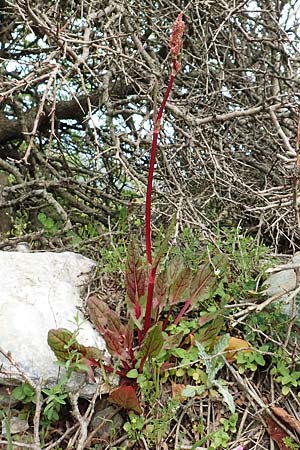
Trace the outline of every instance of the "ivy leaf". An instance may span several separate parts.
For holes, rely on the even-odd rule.
[[[146,361],[150,356],[154,357],[157,356],[161,349],[163,345],[162,323],[159,322],[149,329],[144,339],[139,352],[137,358]]]
[[[138,414],[142,414],[142,411],[139,400],[136,393],[135,389],[131,386],[122,386],[112,391],[109,395],[109,401],[114,404],[120,406],[125,409],[132,410]]]
[[[138,252],[136,243],[132,240],[129,244],[128,249],[126,266],[125,281],[125,286],[128,297],[134,305],[138,305],[142,296],[144,295],[145,291],[145,286],[146,274],[145,269],[141,258]],[[137,319],[140,317],[136,317]]]

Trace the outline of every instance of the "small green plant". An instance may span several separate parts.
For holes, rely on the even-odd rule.
[[[188,386],[182,390],[182,395],[186,397],[192,397],[196,395],[202,395],[205,391],[209,390],[212,395],[216,395],[215,389],[222,395],[223,400],[227,405],[231,413],[235,414],[235,408],[234,401],[228,389],[224,380],[216,377],[218,373],[225,363],[224,353],[226,348],[228,347],[229,339],[229,335],[225,334],[215,345],[211,354],[207,354],[202,344],[196,341],[196,343],[200,357],[205,365],[207,377],[206,383],[198,386]]]
[[[255,372],[259,366],[263,367],[266,363],[265,359],[262,353],[268,351],[269,349],[268,345],[264,345],[259,348],[259,352],[256,350],[250,350],[246,352],[238,352],[236,358],[236,362],[238,366],[238,370],[240,374],[242,374],[247,370],[251,370],[249,371]]]
[[[290,437],[285,437],[284,439],[283,437],[283,442],[286,448],[292,450],[300,450],[300,446],[295,440]]]
[[[13,389],[12,394],[12,395],[15,399],[20,401],[24,404],[26,404],[31,403],[36,404],[36,393],[34,389],[29,385],[27,383],[23,383]]]
[[[145,423],[143,416],[138,415],[131,413],[133,414],[129,414],[129,420],[124,424],[123,428],[127,433],[129,438],[132,440],[136,441],[140,439],[142,435],[142,431],[144,427]]]
[[[44,402],[46,406],[44,407],[43,412],[43,416],[46,422],[50,423],[59,419],[59,414],[63,405],[66,405],[66,401],[68,394],[65,389],[65,384],[68,378],[64,377],[60,381],[59,383],[48,389],[43,389],[43,394],[45,394]]]
[[[275,376],[275,380],[282,385],[281,386],[282,394],[286,396],[290,393],[291,389],[296,388],[300,388],[300,370],[294,370],[290,368],[287,360],[282,358],[276,358],[274,362],[276,364],[271,370],[271,374]]]
[[[221,426],[215,431],[209,434],[204,436],[194,444],[191,448],[191,450],[195,450],[203,445],[207,442],[209,442],[208,450],[224,449],[227,448],[229,443],[231,439],[231,435],[235,433],[237,429],[238,414],[234,413],[228,418],[221,418],[220,421]],[[201,425],[199,429],[201,433],[199,434],[203,435],[205,431],[205,426],[201,421]]]

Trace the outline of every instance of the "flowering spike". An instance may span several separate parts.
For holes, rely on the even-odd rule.
[[[178,16],[174,24],[169,44],[171,51],[173,62],[175,62],[179,63],[178,58],[180,54],[182,46],[182,38],[185,26],[185,24],[182,19],[183,15],[182,11]]]

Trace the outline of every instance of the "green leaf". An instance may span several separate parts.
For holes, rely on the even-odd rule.
[[[196,388],[195,386],[191,386],[190,385],[186,386],[181,392],[182,396],[187,397],[194,397],[196,393]]]
[[[156,277],[154,289],[153,305],[154,309],[155,307],[159,307],[160,312],[165,305],[166,305],[166,302],[168,291],[167,273],[165,269],[164,271],[160,272]]]
[[[133,378],[133,379],[137,378],[139,374],[137,369],[131,369],[131,370],[127,372],[126,377],[129,378]]]
[[[218,254],[209,261],[201,265],[199,269],[194,277],[191,282],[190,293],[190,297],[193,302],[199,302],[207,299],[210,295],[210,291],[215,287],[217,283],[218,277],[224,270],[227,266],[227,261],[226,257],[222,254]]]
[[[185,293],[190,286],[192,275],[191,269],[187,267],[184,267],[177,275],[173,283],[170,287],[170,292],[169,301],[170,305],[173,305],[186,300],[184,296]]]
[[[145,294],[145,288],[146,272],[141,258],[138,252],[136,243],[134,241],[130,241],[128,248],[126,265],[125,282],[125,286],[128,297],[134,305],[140,302],[140,298]]]
[[[208,314],[200,318],[198,322],[201,327],[195,335],[196,340],[198,341],[205,347],[211,346],[215,341],[216,338],[219,334],[224,324],[224,317],[219,312],[218,314],[214,313]]]
[[[233,398],[229,391],[227,386],[222,385],[217,379],[215,382],[214,380],[214,384],[217,388],[219,392],[222,396],[224,401],[228,406],[231,413],[232,414],[236,413],[235,412],[235,406]]]
[[[142,411],[139,400],[136,393],[135,389],[131,386],[122,386],[110,392],[109,401],[125,409],[132,410],[138,414],[142,414]]]
[[[147,333],[143,341],[139,352],[137,358],[141,360],[146,360],[150,357],[154,357],[158,355],[163,345],[162,323],[158,321],[158,323],[151,327]]]
[[[48,344],[54,353],[58,360],[65,361],[69,359],[70,351],[68,347],[69,342],[74,339],[73,335],[69,330],[62,328],[57,329],[53,329],[48,332]],[[79,344],[72,344],[79,349]]]
[[[159,265],[160,261],[166,252],[169,244],[169,242],[174,231],[176,223],[176,215],[174,215],[169,225],[165,234],[165,236],[156,254],[153,266],[156,267]]]
[[[290,390],[291,389],[287,386],[283,386],[282,389],[282,394],[285,396],[289,394]]]

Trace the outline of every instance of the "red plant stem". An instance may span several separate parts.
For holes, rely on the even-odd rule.
[[[148,174],[148,178],[146,200],[145,226],[146,242],[146,250],[147,260],[149,264],[152,264],[152,256],[151,233],[151,205],[152,195],[153,181],[154,167],[156,158],[157,150],[158,135],[161,127],[161,121],[166,104],[168,99],[175,79],[176,73],[174,70],[174,61],[173,63],[173,70],[162,103],[158,112],[157,117],[154,124],[154,128],[152,142],[150,157],[150,161]]]
[[[183,307],[174,321],[174,325],[178,325],[183,316],[191,306],[192,304],[192,300],[190,297],[185,303]]]
[[[153,304],[153,296],[155,281],[156,275],[156,271],[157,267],[152,267],[150,270],[149,279],[148,277],[147,295],[147,299],[145,315],[143,335],[144,337],[151,326],[151,320]]]
[[[176,61],[173,61],[172,73],[161,105],[158,112],[154,125],[153,137],[150,156],[146,200],[145,223],[146,250],[147,262],[152,266],[152,253],[151,230],[151,205],[152,201],[153,179],[154,169],[157,151],[158,136],[161,126],[161,121],[165,107],[171,91],[178,69],[176,69]],[[148,282],[147,297],[146,310],[145,314],[143,336],[145,336],[151,326],[151,320],[153,304],[153,296],[157,265],[155,267],[151,267]]]
[[[127,375],[122,371],[115,371],[112,367],[104,365],[105,366],[103,366],[106,372],[109,373],[115,373],[120,376],[123,377]]]

